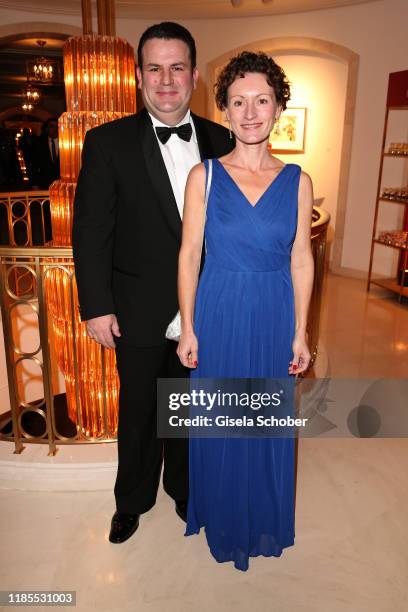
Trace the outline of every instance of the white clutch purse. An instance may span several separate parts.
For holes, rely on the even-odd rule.
[[[181,321],[180,312],[179,310],[168,326],[165,333],[165,338],[179,342],[181,333]],[[206,212],[208,202],[208,198],[211,184],[212,176],[212,159],[208,159],[208,178],[206,187],[205,198],[205,210]]]
[[[181,322],[180,311],[177,312],[177,313],[169,325],[168,326],[165,335],[166,338],[174,341],[179,342],[181,331]]]

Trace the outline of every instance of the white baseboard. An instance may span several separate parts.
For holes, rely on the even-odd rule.
[[[340,266],[330,265],[329,268],[329,272],[333,274],[347,277],[356,278],[362,280],[367,280],[368,275],[367,271]]]
[[[24,444],[25,448],[20,454],[14,454],[14,443],[0,440],[0,489],[35,491],[88,491],[113,490],[115,482],[117,469],[117,442],[109,443],[59,445],[55,456],[48,456],[48,444]]]

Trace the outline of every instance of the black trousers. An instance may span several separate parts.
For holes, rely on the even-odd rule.
[[[163,485],[165,490],[174,500],[185,501],[188,497],[188,439],[157,439],[156,392],[157,378],[177,378],[189,376],[189,370],[181,364],[176,353],[177,343],[166,339],[162,346],[140,347],[126,344],[119,338],[115,338],[117,367],[120,381],[118,431],[118,470],[114,490],[117,511],[132,514],[147,512],[155,503],[160,479],[161,469],[163,462]]]

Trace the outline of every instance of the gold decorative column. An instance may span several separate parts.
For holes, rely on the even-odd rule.
[[[68,39],[63,47],[64,61],[64,74],[67,110],[59,119],[59,139],[61,178],[50,186],[50,201],[53,237],[53,246],[71,246],[74,193],[81,162],[81,152],[86,131],[91,128],[135,112],[136,108],[134,49],[125,41],[114,36],[88,34]],[[117,428],[117,404],[119,383],[117,378],[114,349],[106,350],[87,337],[85,323],[80,323],[75,279],[70,269],[59,262],[59,266],[50,268],[45,279],[47,306],[51,323],[51,337],[54,343],[59,366],[64,375],[69,416],[76,424],[80,432],[90,437],[115,436]],[[75,377],[79,383],[74,385]]]

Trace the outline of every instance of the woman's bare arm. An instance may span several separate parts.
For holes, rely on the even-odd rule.
[[[312,182],[308,174],[302,172],[299,183],[298,204],[298,219],[296,236],[292,247],[291,262],[291,272],[294,291],[296,324],[294,354],[293,362],[298,366],[294,371],[298,372],[306,370],[310,361],[310,354],[304,346],[306,342],[306,329],[309,306],[312,292],[314,275],[314,261],[311,246],[311,229],[313,202],[313,189]],[[301,346],[297,345],[300,341]]]
[[[205,168],[203,163],[193,167],[188,177],[186,185],[183,218],[182,242],[179,257],[178,280],[178,294],[181,322],[181,335],[178,352],[181,362],[188,367],[194,367],[197,362],[197,341],[194,334],[193,322],[195,298],[200,266],[205,224]]]

